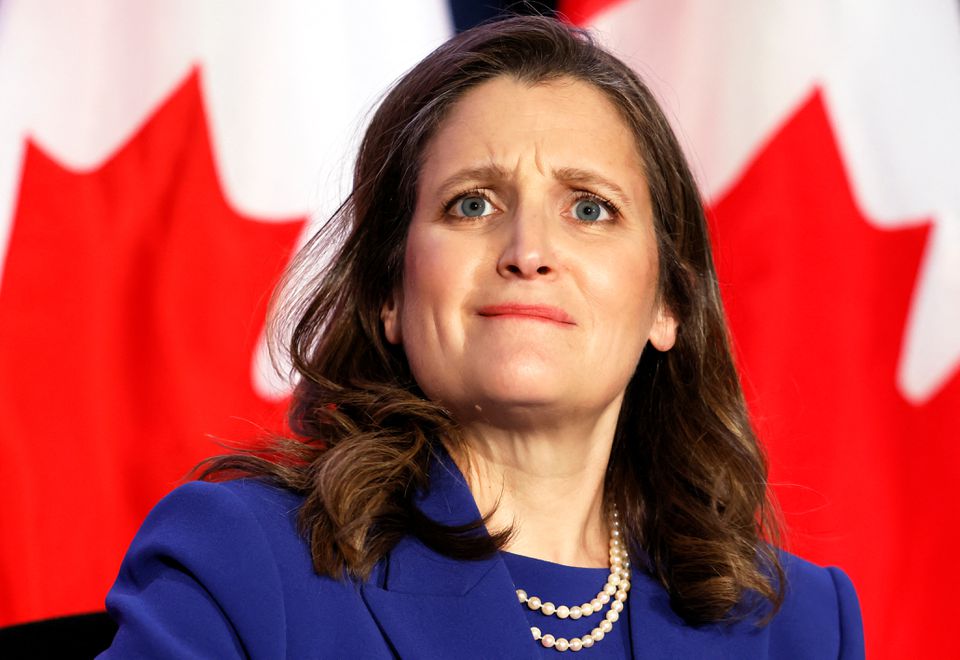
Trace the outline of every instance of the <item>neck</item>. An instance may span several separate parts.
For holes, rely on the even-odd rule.
[[[492,531],[513,527],[513,534],[505,549],[511,552],[571,566],[604,567],[608,565],[609,525],[603,514],[604,484],[619,409],[619,404],[590,422],[538,430],[529,428],[519,431],[478,423],[465,426],[464,446],[451,452],[466,478],[481,514],[490,516],[487,525]]]

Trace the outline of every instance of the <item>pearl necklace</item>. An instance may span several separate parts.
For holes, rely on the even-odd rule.
[[[625,604],[630,586],[630,563],[627,551],[622,543],[619,516],[615,506],[612,515],[609,549],[610,571],[606,584],[591,601],[575,606],[569,607],[565,605],[556,606],[551,602],[544,602],[538,596],[530,596],[522,589],[515,590],[520,603],[535,611],[539,610],[543,615],[556,617],[562,619],[579,619],[600,612],[606,604],[611,603],[603,620],[587,634],[569,639],[548,634],[542,634],[538,627],[531,626],[532,637],[547,648],[553,648],[561,653],[570,650],[575,652],[585,648],[590,648],[612,630],[613,624],[617,622]]]

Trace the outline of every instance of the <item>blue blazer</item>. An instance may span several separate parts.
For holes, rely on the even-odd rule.
[[[456,561],[437,554],[413,538],[402,539],[365,583],[317,576],[313,570],[308,546],[295,529],[301,498],[287,491],[250,479],[216,484],[196,481],[177,488],[154,508],[133,541],[107,599],[107,610],[120,626],[116,638],[101,658],[536,658],[540,655],[504,561],[498,555],[483,561]],[[821,568],[786,553],[784,557],[789,583],[784,607],[769,625],[760,629],[751,623],[689,627],[671,610],[665,589],[639,569],[634,569],[629,611],[634,658],[770,658],[864,658],[862,627],[856,594],[849,579],[837,568]],[[480,517],[475,502],[456,466],[446,457],[433,467],[429,491],[419,497],[420,510],[438,521],[457,525]]]

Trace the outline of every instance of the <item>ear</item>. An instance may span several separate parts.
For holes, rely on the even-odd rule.
[[[395,345],[401,344],[402,340],[400,317],[400,308],[397,302],[395,293],[390,295],[382,307],[380,316],[383,323],[385,336],[388,342]]]
[[[678,324],[672,311],[666,305],[661,303],[658,306],[656,317],[650,331],[649,339],[652,345],[658,350],[662,352],[670,350],[675,343]]]

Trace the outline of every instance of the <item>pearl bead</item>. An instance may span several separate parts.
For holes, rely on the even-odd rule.
[[[543,615],[550,616],[555,615],[561,619],[577,619],[600,612],[606,604],[610,602],[610,607],[605,616],[590,633],[571,639],[545,634],[537,627],[530,628],[533,638],[546,648],[553,648],[561,653],[570,650],[576,652],[584,648],[589,648],[603,639],[613,629],[613,623],[618,621],[630,589],[630,569],[629,554],[622,542],[619,515],[614,506],[612,515],[609,544],[610,569],[606,583],[593,599],[578,606],[555,605],[536,596],[532,596],[522,589],[515,589],[518,601],[534,611],[539,610]]]

